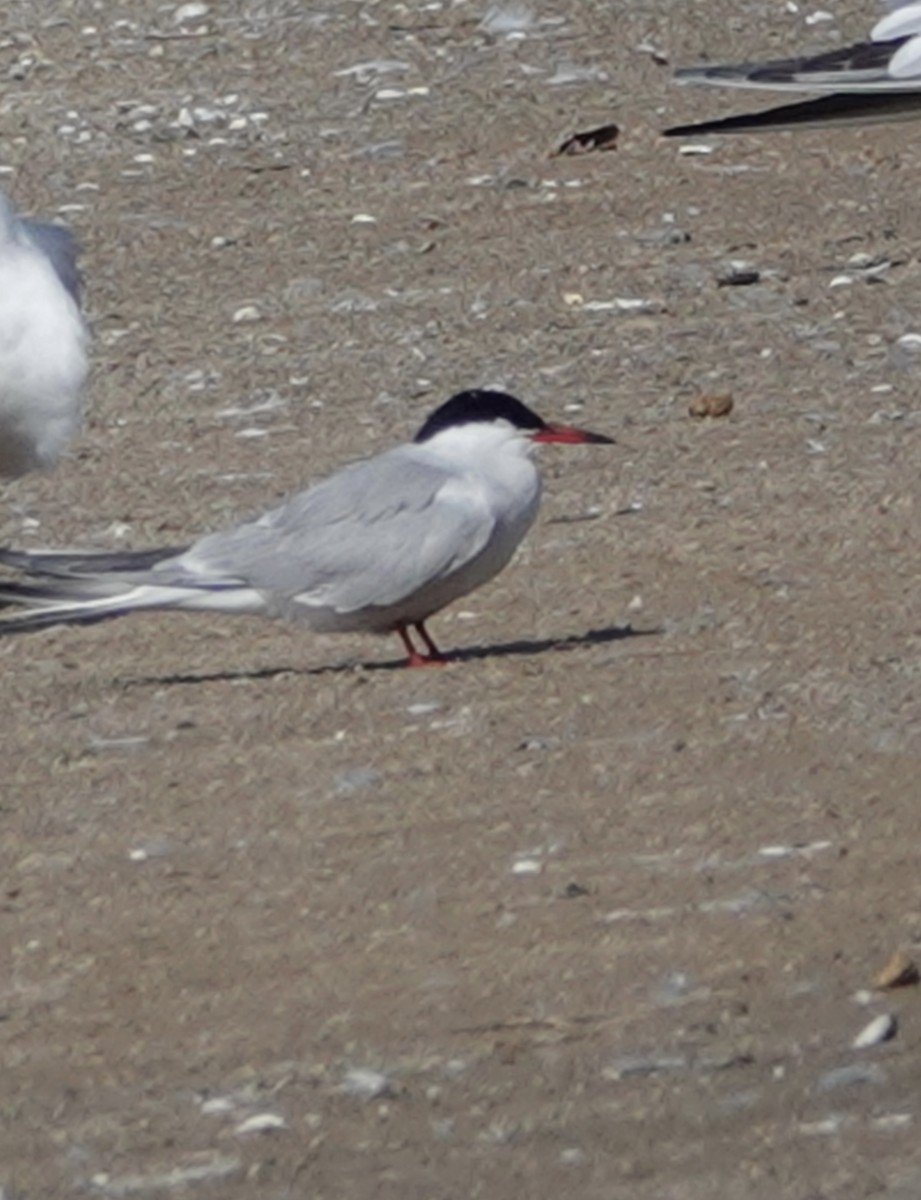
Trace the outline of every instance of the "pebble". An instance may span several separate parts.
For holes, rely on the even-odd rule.
[[[513,3],[502,5],[494,5],[490,7],[478,27],[480,31],[494,37],[504,35],[525,33],[535,23],[535,17],[527,5],[520,3]]]
[[[142,862],[167,857],[173,850],[172,844],[167,837],[158,836],[148,838],[148,839],[131,848],[128,853],[129,861]]]
[[[892,1014],[885,1013],[878,1016],[868,1023],[853,1040],[852,1045],[854,1049],[868,1048],[888,1041],[895,1037],[898,1031],[898,1022],[896,1017]]]
[[[173,20],[175,24],[180,24],[192,20],[200,19],[208,14],[209,10],[209,4],[202,2],[190,2],[179,5],[173,13]]]
[[[369,1100],[393,1095],[394,1090],[390,1081],[386,1075],[368,1068],[353,1068],[346,1072],[342,1085],[342,1091],[362,1099]]]
[[[717,286],[722,287],[743,287],[755,285],[761,281],[761,271],[751,264],[741,261],[736,261],[729,264],[727,268],[717,278]]]
[[[691,989],[690,979],[687,973],[683,971],[677,970],[668,973],[655,987],[653,993],[654,998],[659,1005],[670,1006],[685,1003]]]
[[[276,1132],[287,1128],[287,1123],[281,1116],[268,1112],[264,1112],[252,1115],[238,1124],[235,1129],[235,1134],[244,1135],[252,1133],[265,1133]]]
[[[919,981],[919,971],[916,964],[905,951],[900,950],[893,954],[882,969],[878,973],[874,981],[875,987],[882,989],[888,989],[916,985]]]
[[[536,875],[541,873],[543,866],[539,860],[533,859],[520,859],[512,864],[512,873],[516,875]]]
[[[90,1182],[107,1196],[118,1197],[127,1197],[149,1192],[160,1192],[171,1189],[185,1189],[194,1184],[212,1182],[231,1177],[243,1169],[239,1158],[220,1155],[210,1155],[197,1161],[165,1171],[142,1175],[113,1176],[106,1172],[100,1172],[92,1176]]]
[[[341,770],[335,777],[335,791],[339,794],[353,794],[377,786],[381,781],[381,775],[376,771],[367,767],[360,767]]]
[[[825,1072],[819,1077],[817,1087],[820,1092],[827,1092],[858,1085],[869,1084],[883,1084],[886,1080],[886,1074],[878,1065],[871,1064],[852,1064],[835,1068]]]
[[[728,393],[703,393],[693,398],[689,404],[688,409],[689,415],[696,418],[719,418],[729,415],[732,411],[734,404],[732,395]]]
[[[808,1136],[825,1136],[838,1133],[847,1120],[844,1114],[835,1114],[819,1121],[799,1123],[799,1132]]]
[[[262,315],[258,307],[254,305],[243,305],[234,312],[232,319],[234,323],[250,323],[260,320]]]
[[[377,59],[360,62],[348,67],[333,72],[334,77],[354,77],[361,85],[370,81],[374,76],[392,73],[401,73],[410,70],[410,63],[402,60]]]
[[[659,312],[663,310],[664,306],[660,301],[649,299],[626,297],[619,297],[614,300],[613,304],[616,310],[628,313],[642,313]]]
[[[913,1117],[912,1113],[902,1112],[896,1113],[883,1114],[877,1117],[871,1118],[871,1124],[874,1129],[889,1131],[905,1128],[913,1123]]]
[[[688,1060],[683,1056],[622,1056],[608,1066],[602,1069],[602,1077],[609,1081],[618,1081],[628,1078],[684,1070],[688,1067]]]
[[[92,736],[87,739],[87,750],[91,753],[101,753],[111,751],[134,751],[139,750],[147,746],[151,739],[144,735],[129,735],[127,736],[109,738]]]

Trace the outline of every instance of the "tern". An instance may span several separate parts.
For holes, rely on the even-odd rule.
[[[412,441],[350,465],[251,522],[205,536],[188,546],[110,553],[0,550],[0,563],[18,570],[27,578],[0,582],[0,601],[26,606],[0,620],[0,633],[24,632],[62,623],[92,622],[140,610],[171,609],[253,614],[294,620],[317,632],[394,632],[400,637],[412,667],[446,661],[424,625],[430,616],[489,581],[506,566],[537,515],[542,484],[531,454],[540,442],[612,444],[612,438],[566,425],[549,424],[513,396],[489,389],[458,393],[430,414]],[[414,645],[409,630],[416,631],[424,650]]]
[[[79,248],[67,228],[19,217],[7,197],[0,191],[0,479],[15,479],[34,469],[48,467],[57,460],[81,424],[82,392],[88,369],[86,350],[87,335],[80,307],[81,278],[76,263]]]
[[[868,124],[921,117],[921,0],[888,0],[888,12],[875,24],[867,40],[817,55],[720,65],[703,65],[677,70],[674,81],[680,84],[759,89],[792,93],[816,93],[818,98],[773,108],[766,111],[665,129],[667,137],[721,133],[740,133],[851,124]]]

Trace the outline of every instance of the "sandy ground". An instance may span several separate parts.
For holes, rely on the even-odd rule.
[[[3,1200],[152,1196],[240,1198],[451,1197],[677,1200],[916,1200],[921,1193],[919,989],[872,992],[874,975],[896,948],[921,955],[919,768],[921,644],[916,587],[920,359],[903,335],[921,333],[917,127],[727,140],[696,156],[656,136],[662,125],[740,110],[739,97],[673,90],[650,45],[676,64],[859,38],[877,13],[850,0],[815,27],[778,0],[540,4],[482,28],[485,3],[231,2],[179,23],[172,4],[12,2],[0,18],[0,177],[26,211],[67,217],[84,243],[94,358],[89,425],[66,462],[3,495],[3,536],[19,545],[137,546],[175,541],[260,510],[340,464],[410,435],[427,411],[461,386],[502,384],[541,411],[614,434],[616,447],[546,448],[544,514],[514,564],[493,584],[432,623],[460,659],[443,671],[399,671],[396,639],[322,638],[255,620],[160,614],[3,642],[0,1173]],[[550,157],[567,133],[613,119],[623,128],[616,152]],[[698,392],[733,394],[729,418],[694,422],[687,405]],[[856,1050],[852,1039],[880,1012],[898,1018],[897,1037]],[[761,272],[754,286],[719,286],[737,259]]]

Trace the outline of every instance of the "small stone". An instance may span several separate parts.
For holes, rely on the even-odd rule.
[[[886,1074],[878,1065],[871,1063],[865,1064],[861,1063],[842,1066],[825,1072],[820,1076],[817,1086],[819,1092],[827,1092],[849,1087],[868,1084],[879,1085],[886,1081]]]
[[[833,1114],[832,1116],[813,1122],[801,1122],[798,1127],[800,1133],[809,1136],[828,1136],[838,1134],[848,1119],[845,1114]]]
[[[702,393],[692,399],[688,408],[689,415],[696,418],[718,418],[726,416],[732,412],[734,405],[733,396],[728,393]]]
[[[737,262],[729,265],[728,269],[717,278],[717,287],[743,287],[752,286],[761,282],[761,274],[760,270],[747,263]]]
[[[892,1014],[880,1014],[861,1030],[852,1043],[853,1049],[862,1049],[880,1044],[894,1038],[898,1030],[898,1023],[896,1017]]]
[[[916,985],[920,979],[918,967],[905,951],[899,950],[893,954],[874,979],[875,988],[888,989]]]
[[[573,881],[564,887],[563,894],[564,898],[570,899],[579,898],[589,895],[589,889],[585,886],[577,882]]]
[[[189,2],[181,5],[173,12],[173,20],[175,24],[181,24],[188,21],[199,19],[207,15],[209,11],[209,4],[202,2]]]
[[[641,1077],[687,1070],[689,1061],[683,1056],[675,1055],[643,1056],[638,1055],[623,1055],[601,1070],[602,1077],[607,1081],[616,1082],[633,1077]]]
[[[512,864],[512,873],[516,875],[536,875],[541,873],[543,866],[539,860],[533,859],[520,859]]]
[[[871,1125],[873,1128],[887,1131],[896,1130],[905,1128],[911,1124],[913,1120],[913,1114],[906,1112],[898,1112],[879,1115],[871,1119]]]
[[[152,838],[145,842],[129,849],[128,857],[131,862],[143,863],[151,860],[168,856],[172,847],[166,838]]]
[[[342,1086],[342,1090],[349,1094],[367,1100],[393,1095],[393,1088],[388,1078],[382,1073],[366,1068],[353,1068],[346,1073]]]
[[[613,306],[617,311],[625,313],[656,313],[664,310],[664,305],[661,301],[653,299],[630,297],[617,297],[613,302]]]
[[[366,790],[375,786],[380,783],[381,777],[378,772],[366,767],[359,767],[340,771],[335,778],[335,791],[340,794],[352,794]]]

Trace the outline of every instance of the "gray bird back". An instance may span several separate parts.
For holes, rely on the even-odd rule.
[[[447,471],[418,458],[409,447],[401,447],[373,459],[357,462],[253,522],[203,538],[183,557],[160,564],[151,574],[165,581],[181,581],[185,570],[240,582],[282,596],[316,592],[326,594],[331,605],[342,610],[392,603],[480,552],[492,529],[481,513],[461,505],[437,503],[438,494],[451,477]]]

